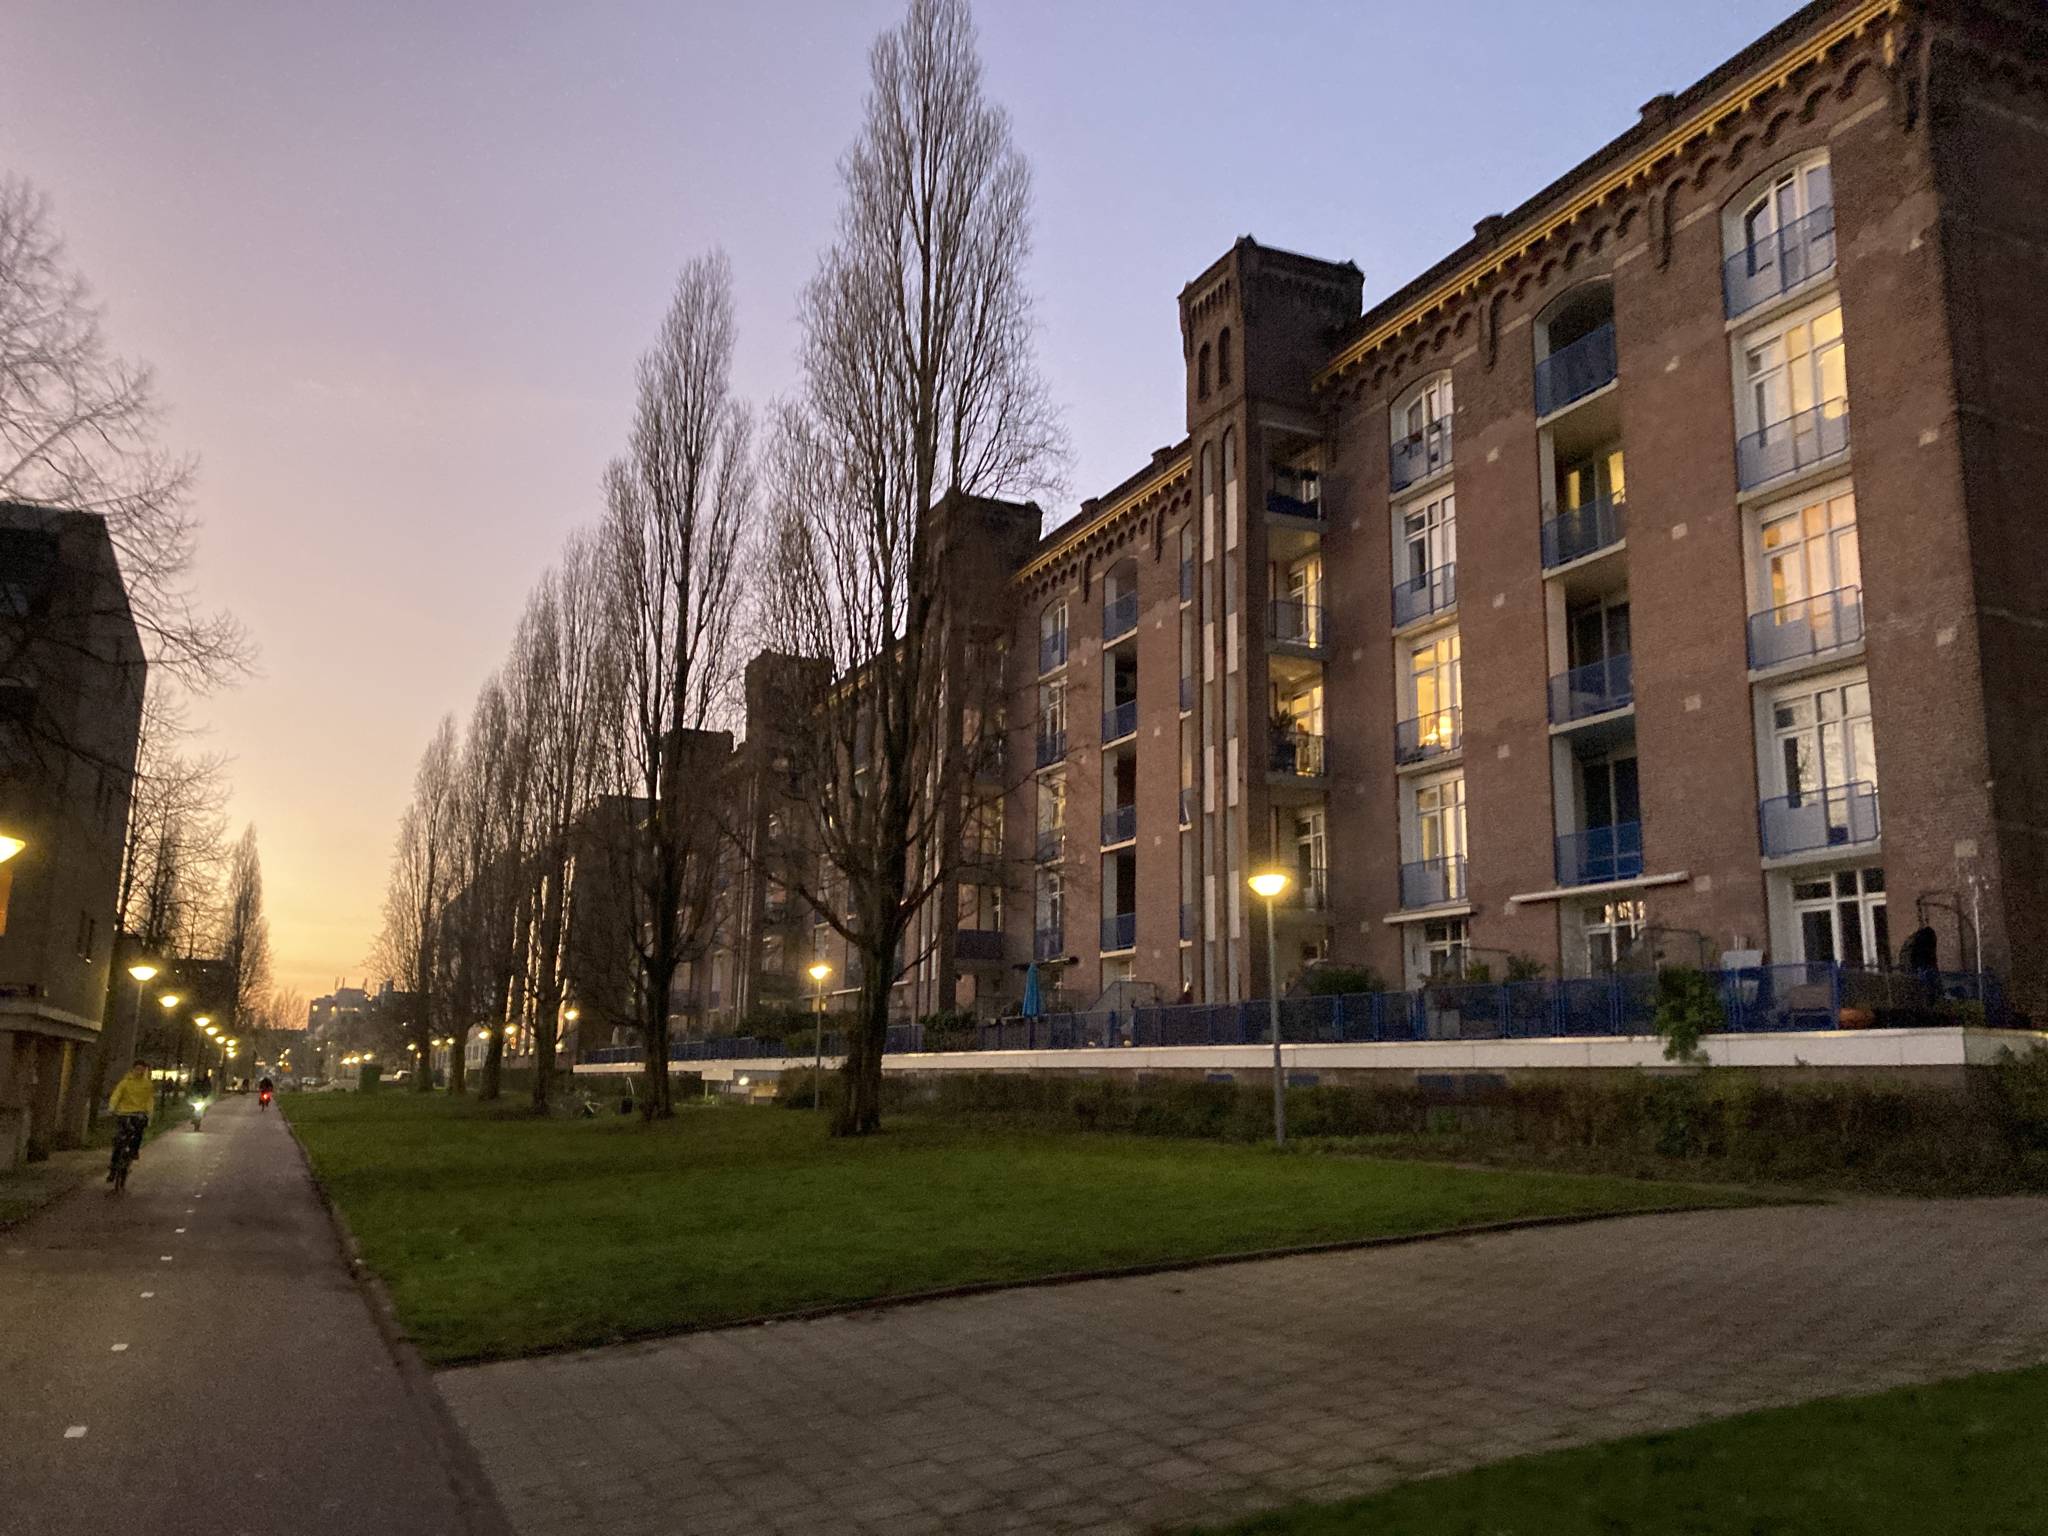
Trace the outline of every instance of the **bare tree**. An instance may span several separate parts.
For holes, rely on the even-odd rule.
[[[613,676],[605,646],[606,588],[600,546],[588,535],[571,537],[558,568],[547,573],[530,599],[513,663],[532,777],[531,847],[527,870],[534,929],[530,977],[534,1046],[533,1107],[544,1114],[549,1109],[565,991],[574,830],[591,801],[601,767],[604,722],[616,719]]]
[[[466,1041],[471,1025],[480,1017],[489,1028],[480,1097],[496,1099],[501,1087],[508,986],[506,957],[513,942],[521,883],[513,837],[525,775],[515,759],[520,751],[504,685],[494,676],[479,693],[458,759],[450,811],[453,823],[446,941],[441,947],[443,1013],[459,1041]],[[451,1086],[459,1090],[460,1068],[451,1067]]]
[[[195,921],[203,908],[210,913],[227,849],[225,755],[180,751],[189,734],[181,709],[162,682],[153,680],[145,694],[116,907],[118,929],[135,936],[146,950],[166,955],[197,927],[212,928]]]
[[[432,1017],[444,917],[454,861],[454,807],[458,752],[453,717],[444,715],[416,770],[413,798],[401,819],[385,900],[384,923],[376,946],[375,963],[410,1000],[409,1013],[419,1064],[413,1079],[420,1092],[431,1088]]]
[[[45,198],[19,178],[0,178],[0,500],[87,512],[103,517],[117,555],[149,665],[197,688],[215,685],[245,672],[252,653],[240,626],[227,614],[199,612],[188,587],[199,527],[190,507],[193,463],[166,453],[156,440],[160,414],[152,371],[112,353],[85,281],[69,263]],[[0,676],[10,672],[28,647],[48,640],[29,615],[8,615],[0,625]]]
[[[258,1017],[272,985],[268,919],[264,911],[262,873],[256,830],[253,825],[246,827],[232,850],[222,906],[222,941],[220,953],[231,1032]]]
[[[667,1027],[677,969],[703,952],[712,915],[719,839],[718,819],[701,789],[730,750],[730,737],[712,729],[730,708],[733,679],[730,644],[737,604],[736,555],[754,493],[750,417],[730,393],[729,376],[735,329],[729,264],[721,253],[685,265],[655,344],[639,361],[637,412],[627,454],[609,465],[605,480],[607,515],[600,534],[610,657],[620,686],[605,741],[604,789],[627,808],[602,822],[614,835],[601,839],[604,877],[626,899],[617,905],[625,923],[611,941],[631,962],[649,1085],[641,1104],[649,1119],[670,1115]]]
[[[835,1132],[862,1135],[878,1127],[882,1050],[905,938],[922,908],[950,877],[953,823],[993,739],[1001,695],[971,698],[995,673],[974,619],[948,602],[960,519],[940,507],[1043,487],[1065,453],[1061,430],[1035,367],[1031,300],[1022,275],[1029,246],[1030,178],[1003,111],[985,98],[971,17],[964,0],[912,0],[904,23],[875,41],[863,128],[841,165],[845,197],[838,236],[802,297],[804,392],[781,412],[773,457],[777,505],[766,598],[767,630],[785,653],[829,661],[828,676],[780,723],[824,873],[800,891],[861,960],[860,990]]]

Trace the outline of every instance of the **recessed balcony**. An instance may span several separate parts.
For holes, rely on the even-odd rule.
[[[1456,606],[1456,564],[1447,564],[1398,581],[1393,590],[1393,623],[1396,628],[1405,627],[1452,609]]]
[[[1556,876],[1560,886],[1603,884],[1637,878],[1644,872],[1641,822],[1626,822],[1559,836],[1556,840]]]
[[[1181,903],[1179,910],[1179,938],[1182,943],[1191,943],[1199,936],[1199,926],[1197,909],[1193,903]]]
[[[1199,799],[1198,790],[1193,785],[1180,788],[1178,799],[1178,822],[1180,827],[1185,829],[1193,826]]]
[[[1192,712],[1195,706],[1197,691],[1197,682],[1193,676],[1182,676],[1179,681],[1179,713],[1186,714]]]
[[[1322,734],[1297,728],[1287,728],[1274,731],[1270,742],[1269,773],[1279,779],[1320,779],[1325,773],[1325,739]]]
[[[1548,417],[1615,381],[1617,374],[1616,334],[1612,320],[1551,353],[1536,364],[1534,376],[1535,408],[1538,418]]]
[[[1467,899],[1467,860],[1461,856],[1440,856],[1404,863],[1400,869],[1400,897],[1403,910],[1421,909],[1460,903]]]
[[[1860,587],[1852,585],[1752,615],[1748,622],[1749,666],[1757,670],[1798,662],[1853,648],[1864,640],[1864,626]]]
[[[1271,514],[1318,522],[1323,518],[1319,474],[1308,470],[1298,471],[1280,468],[1273,471],[1273,487],[1267,494],[1267,510]]]
[[[1881,831],[1877,785],[1860,781],[1763,800],[1760,804],[1760,834],[1764,857],[1775,858],[1857,847],[1878,841]]]
[[[1137,824],[1137,807],[1133,804],[1115,807],[1103,813],[1101,829],[1101,843],[1106,848],[1133,842],[1136,838]]]
[[[1039,669],[1041,675],[1055,671],[1066,663],[1068,653],[1067,632],[1063,629],[1054,633],[1041,635]]]
[[[1393,444],[1390,451],[1390,486],[1393,491],[1398,492],[1451,466],[1453,459],[1453,426],[1451,418],[1445,417]]]
[[[1101,723],[1102,745],[1107,746],[1134,736],[1138,727],[1138,707],[1136,699],[1132,699],[1116,705],[1103,713]]]
[[[1833,208],[1830,203],[1752,243],[1726,260],[1723,271],[1726,315],[1733,320],[1833,268],[1837,259]]]
[[[1185,558],[1180,561],[1179,570],[1179,601],[1184,604],[1192,601],[1195,595],[1196,577],[1196,562],[1190,558]]]
[[[1065,947],[1063,926],[1038,927],[1034,932],[1033,953],[1034,959],[1042,962],[1057,959],[1062,955]]]
[[[1631,706],[1634,701],[1631,654],[1623,653],[1571,669],[1550,679],[1550,720],[1554,726],[1611,713]]]
[[[1114,642],[1134,632],[1138,628],[1139,615],[1138,594],[1134,591],[1129,591],[1105,602],[1103,609],[1103,639],[1105,644]]]
[[[1547,571],[1571,564],[1619,544],[1626,537],[1626,502],[1604,495],[1580,507],[1557,512],[1541,524],[1542,565]]]
[[[1294,655],[1311,658],[1322,658],[1326,649],[1324,614],[1320,604],[1300,599],[1273,599],[1269,604],[1268,637],[1273,648]]]
[[[1768,425],[1740,439],[1738,446],[1738,475],[1740,487],[1746,491],[1815,466],[1847,452],[1850,442],[1849,403],[1843,396]]]
[[[1101,950],[1106,953],[1126,951],[1135,948],[1136,915],[1132,912],[1105,916],[1101,921]]]
[[[1065,843],[1064,828],[1046,828],[1038,831],[1035,842],[1034,853],[1036,862],[1044,864],[1058,861],[1063,855]]]
[[[1320,913],[1328,910],[1328,871],[1322,867],[1312,867],[1304,870],[1297,868],[1287,889],[1276,901],[1276,907],[1283,912],[1306,913]]]
[[[1036,737],[1035,759],[1037,768],[1043,768],[1063,760],[1067,753],[1067,732],[1063,729],[1039,732]]]
[[[956,960],[963,963],[988,964],[1001,964],[1004,959],[1004,935],[1001,931],[963,928],[956,931],[954,937],[954,951]]]
[[[1462,709],[1456,705],[1397,723],[1395,757],[1398,766],[1410,766],[1449,756],[1462,750]]]

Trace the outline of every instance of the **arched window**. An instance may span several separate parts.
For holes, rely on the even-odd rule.
[[[1049,603],[1041,612],[1040,627],[1040,675],[1051,672],[1064,665],[1067,659],[1068,613],[1066,600],[1062,598]]]
[[[1546,417],[1610,384],[1617,377],[1618,363],[1614,325],[1613,289],[1609,281],[1597,280],[1577,286],[1558,297],[1539,314],[1533,327],[1536,363],[1534,377],[1536,415]]]
[[[1211,391],[1211,347],[1207,342],[1199,347],[1197,374],[1197,400],[1207,400]]]
[[[1733,318],[1833,268],[1836,259],[1830,161],[1825,150],[1779,166],[1754,181],[1723,209],[1724,287],[1728,315]]]
[[[1444,371],[1419,382],[1398,399],[1390,415],[1391,452],[1390,485],[1396,492],[1451,465],[1453,458],[1453,394],[1451,373]]]
[[[1220,333],[1217,344],[1217,382],[1219,387],[1231,385],[1233,375],[1232,334],[1229,328],[1225,328]]]

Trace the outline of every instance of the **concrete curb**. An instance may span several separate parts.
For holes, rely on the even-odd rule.
[[[1064,1287],[1099,1281],[1138,1278],[1294,1258],[1334,1255],[1374,1249],[1424,1244],[1642,1217],[1716,1213],[1779,1205],[1821,1204],[1825,1201],[1758,1199],[1752,1202],[1723,1206],[1679,1205],[1520,1218],[1413,1233],[1280,1247],[1201,1257],[1065,1272],[1040,1277],[978,1282],[766,1314],[741,1320],[665,1330],[659,1333],[624,1336],[607,1344],[550,1347],[510,1356],[450,1361],[437,1370],[475,1369],[533,1359],[655,1349],[681,1338],[860,1315],[1019,1290]]]
[[[483,1464],[436,1386],[431,1373],[404,1331],[385,1285],[362,1259],[360,1246],[342,1211],[325,1186],[289,1115],[280,1107],[280,1116],[330,1223],[340,1253],[409,1395],[422,1405],[433,1428],[439,1457],[463,1514],[463,1536],[517,1536]]]

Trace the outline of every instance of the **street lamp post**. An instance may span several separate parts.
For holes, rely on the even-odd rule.
[[[819,959],[806,969],[814,984],[814,1051],[813,1110],[819,1109],[821,1104],[823,991],[825,982],[832,972],[831,964]]]
[[[1254,873],[1247,881],[1254,893],[1264,900],[1267,918],[1269,1019],[1272,1044],[1273,1102],[1275,1146],[1285,1146],[1285,1082],[1282,1062],[1276,927],[1276,902],[1291,884],[1291,877],[1283,870],[1273,868]]]

